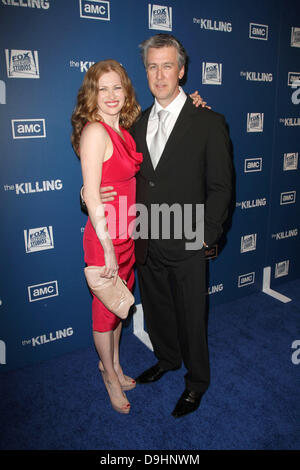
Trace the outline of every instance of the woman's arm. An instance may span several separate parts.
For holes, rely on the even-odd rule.
[[[91,223],[96,232],[104,251],[105,263],[104,277],[116,277],[118,268],[114,248],[108,230],[104,212],[104,207],[99,190],[101,182],[102,172],[102,166],[104,161],[113,150],[111,141],[106,131],[102,125],[95,122],[86,126],[82,132],[80,143],[80,157],[84,188],[83,191],[83,196],[88,212]]]

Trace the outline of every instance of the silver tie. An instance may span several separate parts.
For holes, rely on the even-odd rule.
[[[165,110],[161,110],[157,113],[159,122],[158,123],[158,128],[156,133],[154,136],[150,146],[150,154],[152,162],[154,169],[155,169],[159,161],[161,155],[163,151],[167,140],[167,136],[165,126],[164,127],[165,120],[169,112]]]

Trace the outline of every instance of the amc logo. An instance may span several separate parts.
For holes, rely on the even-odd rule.
[[[245,173],[252,172],[258,172],[262,171],[262,158],[260,157],[256,158],[251,158],[245,159],[244,170]]]
[[[252,284],[254,284],[255,280],[255,272],[251,272],[251,273],[244,274],[239,276],[238,279],[238,288]]]
[[[45,119],[28,119],[20,120],[22,119],[12,120],[12,131],[13,139],[36,138],[45,138],[46,136]]]
[[[259,24],[250,23],[249,36],[250,39],[257,39],[264,40],[268,40],[268,26]]]
[[[94,19],[101,20],[110,21],[110,5],[109,1],[101,0],[80,0],[80,17],[83,18]]]
[[[296,201],[296,191],[291,191],[287,192],[284,192],[280,194],[280,205],[291,204],[295,203]]]
[[[49,282],[31,286],[28,286],[28,290],[29,302],[32,302],[56,296],[58,296],[58,285],[56,279],[55,281],[51,281]]]

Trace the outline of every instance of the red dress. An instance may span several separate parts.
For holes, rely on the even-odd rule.
[[[113,154],[108,160],[103,162],[101,186],[113,186],[117,194],[114,200],[104,205],[108,230],[114,246],[117,261],[119,268],[119,276],[127,282],[127,288],[132,289],[134,282],[134,265],[135,261],[134,250],[134,241],[131,237],[134,229],[136,185],[135,175],[139,170],[143,157],[141,153],[136,152],[136,146],[132,137],[125,129],[121,128],[125,141],[106,123],[101,122],[110,136],[113,146]],[[105,266],[104,251],[89,218],[88,218],[83,237],[84,260],[87,265],[100,266]],[[92,308],[93,330],[101,332],[114,330],[121,320],[111,312],[93,294]]]

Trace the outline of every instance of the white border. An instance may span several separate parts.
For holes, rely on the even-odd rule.
[[[294,85],[290,83],[289,82],[290,75],[293,74],[298,75],[299,77],[297,81],[300,81],[300,72],[288,72],[288,86],[293,87],[298,86],[300,85]]]
[[[298,27],[292,27],[291,30],[291,47],[298,47],[299,49],[300,45],[298,42],[297,44],[293,43],[293,38],[294,34],[295,30],[294,32],[295,29],[300,30],[300,28]]]
[[[40,118],[36,119],[12,119],[11,122],[12,124],[12,129],[13,139],[17,139],[36,138],[46,138],[46,132],[45,119],[43,118]],[[42,121],[43,123],[44,129],[44,133],[43,135],[25,136],[16,136],[15,133],[14,125],[13,124],[16,122],[27,122],[30,121]]]
[[[255,272],[249,272],[251,273],[243,274],[238,276],[238,288],[243,288],[241,287],[247,286],[253,284],[254,284],[255,280]],[[250,276],[248,275],[253,275],[253,280],[249,282],[242,284],[240,284],[240,278],[246,276]]]
[[[142,304],[138,304],[137,306],[136,304],[136,310],[133,316],[133,332],[136,337],[152,351],[153,351],[153,347],[148,334],[144,329],[144,316],[143,311]]]
[[[285,296],[274,290],[270,288],[271,270],[271,266],[270,268],[269,266],[264,268],[263,273],[263,283],[262,292],[266,293],[266,294],[271,296],[284,303],[289,303],[292,299]]]
[[[107,4],[107,6],[108,18],[104,18],[92,16],[86,16],[82,14],[82,1],[84,0],[79,0],[80,16],[81,18],[92,19],[108,21],[110,21],[110,2],[106,0],[86,0],[84,1],[89,1],[97,3],[103,3]]]
[[[172,31],[173,26],[172,11],[172,7],[171,7],[164,5],[152,4],[148,4],[148,29],[163,31]],[[170,22],[170,26],[169,27],[157,26],[151,26],[151,21],[153,9],[154,6],[156,6],[169,9],[168,10],[169,18]]]
[[[32,52],[35,60],[36,71],[36,75],[31,76],[23,72],[19,72],[19,75],[10,75],[9,71],[10,59],[11,51],[16,49],[5,49],[6,62],[7,72],[7,77],[10,78],[15,78],[36,79],[40,79],[39,64],[38,55],[38,51],[36,50],[24,50],[24,52]],[[16,51],[18,51],[17,48]]]
[[[281,261],[275,264],[275,271],[274,278],[278,278],[286,276],[289,274],[289,260],[283,260],[285,261]],[[285,263],[285,268],[287,268],[287,271],[282,274],[279,274],[278,271],[278,266],[283,263]]]
[[[264,113],[255,112],[249,113],[247,113],[247,133],[256,132],[263,132],[264,122]],[[257,130],[258,129],[254,129],[254,130],[249,128],[250,116],[253,114],[257,114],[261,115],[261,120],[262,128]]]
[[[249,23],[249,38],[252,39],[264,40],[268,40],[268,25],[265,25],[253,23]],[[251,36],[251,26],[256,26],[265,27],[267,32],[267,34],[265,38],[261,37],[258,37],[254,36],[256,37]]]
[[[252,158],[245,158],[244,163],[244,173],[253,172],[262,172],[262,157],[254,157]],[[260,160],[261,164],[260,169],[255,169],[247,170],[246,167],[246,163],[247,161],[251,161],[253,160]]]
[[[280,205],[294,204],[296,201],[296,190],[291,190],[293,191],[288,191],[280,193]],[[289,194],[292,193],[294,194],[294,200],[289,202],[282,202],[282,196],[285,194]]]
[[[257,233],[253,233],[255,234],[249,234],[243,235],[241,236],[241,240],[240,253],[248,253],[246,252],[256,251],[257,245]],[[246,249],[242,249],[244,244],[244,237],[248,237],[250,236],[254,236],[254,248]]]
[[[283,171],[290,171],[297,170],[298,168],[298,152],[291,152],[287,153],[284,153],[283,166]],[[296,166],[291,168],[285,168],[286,161],[287,157],[287,155],[293,155],[295,156],[294,160],[296,164]]]
[[[43,283],[39,284],[30,286],[27,287],[28,291],[29,302],[32,302],[42,300],[47,298],[54,297],[59,295],[58,290],[58,285],[57,280],[52,280],[54,281],[50,281]],[[56,292],[58,293],[46,296],[36,299],[32,299],[30,289],[34,287],[37,287],[45,285],[51,283],[55,283],[56,287]]]

